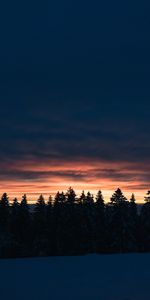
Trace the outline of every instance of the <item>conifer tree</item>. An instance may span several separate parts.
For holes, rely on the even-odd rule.
[[[50,210],[51,210],[52,206],[53,200],[52,196],[50,195],[48,199],[47,205]]]
[[[104,199],[101,191],[99,190],[96,196],[96,206],[98,206],[102,208],[104,211],[105,206]]]
[[[93,194],[92,196],[90,192],[88,192],[84,200],[83,201],[82,211],[83,225],[83,238],[84,252],[86,253],[90,253],[94,251],[95,251],[96,247],[95,236],[95,226],[96,228],[95,219],[95,214],[94,203]]]
[[[46,208],[46,204],[43,195],[40,195],[37,201],[35,206],[34,217],[34,253],[40,256],[46,255],[47,253],[48,242],[47,233],[47,221]]]
[[[78,251],[78,238],[79,228],[78,217],[79,219],[78,212],[78,200],[75,191],[70,187],[67,192],[66,195],[66,202],[64,210],[64,230],[65,234],[64,241],[64,250],[66,254],[75,254],[76,251]]]
[[[20,214],[19,209],[19,204],[17,198],[14,198],[11,209],[11,231],[17,241],[19,239],[18,232],[19,225],[20,219],[19,212]]]
[[[81,204],[85,203],[86,199],[86,196],[84,191],[82,191],[81,195],[80,195],[78,203]]]
[[[97,195],[96,196],[95,209],[96,227],[96,232],[95,236],[96,242],[96,251],[99,252],[103,252],[105,251],[106,243],[106,232],[105,215],[105,205],[103,196],[101,191],[98,191]]]
[[[43,195],[40,195],[36,203],[35,208],[34,216],[35,222],[36,230],[39,236],[44,230],[45,232],[46,220],[46,205]]]
[[[29,208],[27,201],[27,197],[25,193],[22,197],[22,198],[19,208],[20,213],[20,217],[22,221],[22,225],[25,226],[27,226],[28,229],[30,217]]]
[[[140,247],[140,251],[144,251],[145,252],[150,251],[150,191],[148,191],[146,196],[145,199],[145,203],[142,207],[140,217]]]
[[[19,204],[17,199],[16,197],[13,201],[12,205],[10,208],[10,216],[9,214],[10,222],[10,236],[9,245],[7,245],[7,253],[8,257],[15,258],[20,257],[22,253],[21,245],[20,240],[19,229],[20,231],[20,219],[19,208]]]
[[[135,196],[136,195],[132,194],[130,200],[129,206],[130,214],[130,220],[129,224],[130,228],[130,238],[132,245],[132,249],[133,251],[137,251],[139,246],[138,247],[139,233],[139,219],[138,214],[136,201]]]
[[[137,215],[137,208],[135,196],[136,195],[132,194],[130,200],[130,212],[131,216],[136,223]]]
[[[46,208],[47,227],[47,238],[48,242],[47,249],[47,254],[50,255],[56,255],[57,251],[56,252],[55,231],[55,222],[54,215],[53,204],[53,200],[51,196],[49,196],[48,202]]]
[[[64,192],[61,193],[58,191],[55,197],[54,201],[54,205],[55,207],[59,205],[63,205],[65,203],[66,199]]]
[[[120,189],[117,189],[111,198],[111,203],[109,204],[113,205],[112,215],[109,230],[111,242],[111,247],[113,252],[127,252],[132,250],[132,247],[130,233],[130,216],[129,203],[124,195]]]
[[[112,204],[115,204],[120,205],[118,204],[123,203],[124,205],[125,201],[127,201],[126,197],[124,196],[120,188],[118,188],[114,193],[111,198],[112,199],[110,199]]]
[[[24,256],[28,256],[30,250],[29,249],[31,246],[32,235],[32,231],[30,215],[29,207],[27,201],[27,197],[25,193],[22,197],[21,204],[20,202],[19,209],[19,225],[18,232],[19,238],[23,248],[22,252]]]
[[[66,231],[66,225],[65,227],[66,221],[66,211],[65,209],[66,197],[64,193],[57,192],[57,193],[54,199],[53,214],[53,219],[54,235],[53,233],[54,241],[54,249],[56,249],[56,254],[63,255],[64,253],[65,235],[67,234]]]
[[[76,202],[77,198],[76,200],[76,194],[74,190],[70,187],[67,192],[66,195],[66,200],[68,204],[72,204],[72,205]]]
[[[4,193],[1,198],[0,203],[0,231],[5,232],[5,231],[7,232],[9,228],[9,212],[10,214],[9,207],[9,199],[7,195],[7,193]]]

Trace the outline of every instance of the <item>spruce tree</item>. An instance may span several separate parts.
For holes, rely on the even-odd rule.
[[[10,226],[11,242],[9,245],[9,250],[10,252],[9,257],[16,258],[21,256],[22,252],[20,240],[19,229],[20,231],[20,216],[19,207],[20,205],[17,199],[18,198],[14,198],[12,205],[10,208]]]
[[[150,251],[150,191],[148,191],[146,196],[145,199],[145,203],[142,207],[140,217],[140,251],[142,251],[146,252]]]
[[[120,188],[118,188],[114,193],[111,198],[110,201],[112,204],[115,204],[120,205],[118,204],[123,203],[124,204],[127,200],[125,196],[123,194]]]
[[[64,210],[64,227],[65,231],[64,244],[64,250],[66,254],[75,254],[78,250],[78,240],[79,226],[80,228],[78,221],[79,216],[78,215],[78,200],[75,191],[70,187],[67,192],[66,195],[66,202]]]
[[[85,203],[86,199],[86,196],[84,191],[82,191],[81,195],[80,195],[78,203],[81,204]]]
[[[9,205],[9,199],[7,195],[7,193],[4,193],[1,198],[0,203],[0,232],[8,232],[9,226],[9,212],[10,214]]]
[[[76,202],[77,198],[76,200],[76,194],[74,190],[70,187],[67,192],[66,195],[66,199],[67,203],[72,205]]]
[[[95,233],[96,224],[95,223],[95,212],[93,195],[89,192],[88,192],[83,202],[82,208],[83,222],[84,226],[83,227],[84,231],[83,232],[83,238],[84,252],[86,253],[90,253],[95,251],[96,250]]]
[[[120,189],[117,189],[113,195],[112,194],[110,205],[114,206],[113,207],[112,214],[109,231],[110,235],[109,236],[111,241],[110,246],[111,244],[111,250],[114,252],[127,252],[132,250],[132,247],[130,233],[130,216],[129,203],[124,195]]]
[[[4,193],[1,198],[0,203],[0,257],[3,258],[10,257],[11,251],[10,252],[11,248],[10,242],[11,244],[10,233],[10,220],[9,215],[10,217],[9,205],[9,201],[8,197],[6,193]]]
[[[18,198],[14,198],[11,209],[11,231],[16,240],[19,240],[18,231],[20,219],[19,212],[20,214],[19,207],[20,205],[17,199]]]
[[[47,254],[48,243],[47,230],[47,221],[46,208],[46,204],[43,195],[40,195],[36,203],[34,213],[34,245],[33,243],[34,253],[37,255],[42,256]]]
[[[130,238],[132,245],[132,249],[133,251],[137,251],[139,246],[138,247],[139,233],[139,218],[138,214],[136,201],[135,196],[136,195],[132,194],[130,200],[129,206],[130,214],[130,220],[129,224],[130,228]]]
[[[30,252],[31,243],[32,239],[32,231],[30,214],[29,207],[27,201],[27,197],[25,193],[22,197],[21,204],[20,202],[19,209],[19,224],[18,233],[21,245],[22,245],[22,252],[23,256],[28,256]]]
[[[137,207],[135,196],[133,193],[130,199],[130,214],[133,221],[134,224],[135,222],[135,226],[137,221],[138,216]]]
[[[46,221],[46,205],[43,195],[40,195],[37,201],[35,206],[34,217],[35,221],[36,231],[38,235],[41,235],[45,229]]]
[[[53,204],[53,200],[51,196],[50,195],[47,203],[46,210],[47,230],[47,238],[48,242],[47,249],[47,254],[50,255],[56,255],[56,251],[55,234],[55,224],[54,215]]]
[[[106,242],[106,232],[105,215],[105,205],[103,196],[101,191],[98,191],[97,195],[96,196],[95,209],[96,227],[96,237],[95,235],[96,243],[96,252],[100,253],[105,252]]]
[[[66,197],[64,193],[57,192],[57,193],[54,199],[53,212],[53,221],[54,231],[53,229],[54,244],[53,248],[55,249],[56,253],[54,254],[62,255],[64,254],[64,250],[65,246],[64,247],[65,241],[66,229],[65,224],[66,220],[65,213],[65,209]]]

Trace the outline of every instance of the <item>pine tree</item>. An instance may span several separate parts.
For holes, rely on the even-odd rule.
[[[74,204],[76,201],[76,195],[74,190],[70,187],[67,192],[66,196],[66,200],[68,204]]]
[[[82,220],[83,226],[83,238],[84,252],[86,253],[90,253],[95,251],[96,250],[95,233],[96,224],[95,223],[95,211],[93,195],[92,196],[90,192],[88,192],[84,200],[83,199],[82,210],[82,216],[83,222]]]
[[[148,191],[146,196],[145,198],[145,202],[146,202],[142,207],[140,217],[140,247],[140,251],[144,251],[145,252],[150,251],[150,191]]]
[[[64,243],[64,252],[65,254],[69,254],[69,253],[73,255],[73,254],[77,253],[79,247],[78,236],[80,226],[78,222],[79,218],[78,211],[78,200],[75,191],[70,187],[67,192],[66,195],[66,202],[64,208],[64,219],[63,226],[65,234],[63,239]]]
[[[14,198],[12,206],[12,209],[17,210],[18,210],[19,204],[19,203],[17,198]]]
[[[132,249],[133,251],[137,251],[138,249],[138,244],[139,236],[138,238],[139,232],[138,234],[139,230],[138,231],[139,227],[139,219],[137,210],[137,206],[135,196],[136,195],[132,194],[130,200],[129,206],[130,214],[130,220],[129,224],[130,228],[130,238],[132,245]]]
[[[19,212],[20,214],[19,210],[19,206],[20,206],[18,202],[17,198],[14,198],[11,209],[11,231],[17,241],[19,239],[18,232],[19,225],[20,219]]]
[[[66,230],[65,225],[66,220],[65,215],[65,209],[66,197],[64,193],[57,192],[57,193],[54,199],[53,213],[53,217],[54,235],[53,233],[54,240],[54,244],[53,248],[56,249],[56,253],[54,254],[63,255],[64,253],[64,247]]]
[[[22,250],[21,247],[19,231],[20,229],[20,215],[19,208],[20,206],[16,197],[13,201],[12,205],[10,208],[10,241],[8,246],[7,244],[7,253],[8,257],[15,258],[20,257],[21,255]]]
[[[26,231],[30,224],[30,216],[29,207],[27,201],[27,197],[25,193],[22,197],[22,198],[19,208],[20,218],[21,222],[21,226],[24,232],[25,231]]]
[[[96,252],[100,253],[101,252],[105,253],[106,241],[106,232],[105,215],[105,205],[103,196],[101,191],[98,191],[97,195],[96,196],[95,208],[96,224]]]
[[[43,195],[40,195],[37,201],[35,206],[34,217],[34,253],[37,255],[42,256],[47,254],[48,241],[47,234],[47,217],[46,204]]]
[[[96,196],[96,204],[104,210],[105,207],[104,200],[103,196],[101,191],[99,190]]]
[[[55,197],[54,202],[55,207],[58,205],[63,205],[65,203],[66,199],[65,195],[62,191],[62,193],[58,192],[57,193]]]
[[[80,195],[78,203],[81,204],[85,203],[86,199],[86,196],[84,191],[82,191],[81,195]]]
[[[9,199],[6,193],[4,193],[1,198],[0,203],[0,230],[1,232],[5,232],[5,231],[7,232],[9,228],[9,211],[10,213],[9,206]]]
[[[50,255],[56,255],[56,251],[55,232],[55,224],[54,215],[53,204],[53,200],[51,196],[49,196],[48,202],[46,207],[46,211],[47,227],[47,238],[48,242],[47,249],[47,254]]]
[[[50,209],[52,207],[53,199],[51,195],[50,195],[48,199],[47,206],[48,204]]]
[[[136,195],[132,194],[130,200],[130,213],[134,221],[136,222],[137,216],[137,208],[135,196]]]
[[[37,224],[39,232],[41,229],[41,222],[43,225],[44,220],[45,222],[46,209],[46,205],[43,195],[40,195],[37,201],[35,206],[35,210],[34,215],[35,219],[37,219]]]
[[[125,201],[127,201],[126,197],[124,196],[120,188],[118,188],[112,196],[110,200],[112,204],[116,204],[125,203]]]
[[[26,211],[28,211],[29,207],[28,208],[27,197],[25,193],[22,197],[21,204],[20,203],[20,208]]]
[[[127,252],[132,250],[132,246],[130,232],[130,216],[129,203],[124,195],[120,189],[117,189],[113,195],[112,194],[110,205],[114,206],[113,207],[110,225],[109,231],[109,235],[111,243],[111,248],[113,252]]]
[[[92,206],[94,203],[94,199],[93,194],[92,196],[90,192],[88,192],[86,197],[85,200],[84,204],[90,206]]]
[[[22,255],[24,256],[28,256],[31,249],[30,250],[32,238],[32,226],[30,215],[29,207],[27,201],[27,197],[25,193],[22,198],[21,202],[19,206],[19,223],[18,234],[20,242],[22,246]]]

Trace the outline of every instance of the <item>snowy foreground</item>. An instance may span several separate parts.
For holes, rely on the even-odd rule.
[[[89,255],[81,257],[58,257],[42,258],[28,259],[6,260],[0,260],[0,300],[31,300],[56,300],[60,299],[69,300],[150,300],[150,254],[130,254],[128,255]]]

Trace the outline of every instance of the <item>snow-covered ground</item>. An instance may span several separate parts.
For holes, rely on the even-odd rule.
[[[150,300],[150,254],[130,254],[128,255],[89,255],[81,257],[58,257],[42,258],[28,259],[6,260],[0,260],[0,300],[31,300],[100,300]]]

